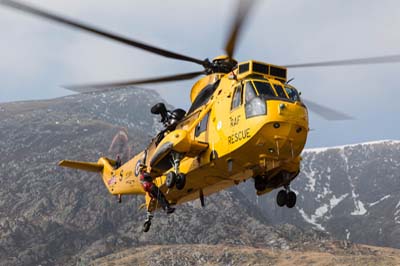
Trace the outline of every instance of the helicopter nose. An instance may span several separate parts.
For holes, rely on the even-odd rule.
[[[284,122],[281,121],[277,122],[273,122],[265,126],[263,130],[263,136],[266,141],[267,139],[266,146],[269,155],[277,159],[287,159],[294,158],[299,156],[304,147],[306,141],[307,135],[307,130],[303,127],[293,123],[289,122]]]
[[[260,139],[265,143],[263,148],[268,150],[267,151],[268,156],[278,159],[290,159],[299,156],[305,145],[308,133],[308,118],[306,110],[301,104],[291,102],[277,101],[267,101],[268,110],[267,113],[267,120],[261,131],[261,135]]]

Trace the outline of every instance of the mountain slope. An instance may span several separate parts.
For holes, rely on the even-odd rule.
[[[296,181],[304,190],[296,210],[287,213],[292,219],[285,218],[284,209],[277,209],[275,214],[263,213],[259,207],[266,206],[275,206],[275,202],[258,206],[245,196],[255,195],[254,188],[241,192],[236,187],[216,194],[206,198],[206,207],[202,208],[199,201],[178,206],[176,213],[168,216],[157,212],[150,233],[141,233],[145,212],[137,209],[143,202],[143,198],[132,196],[123,197],[122,205],[107,192],[99,175],[58,167],[57,162],[62,159],[97,161],[100,156],[115,156],[109,150],[111,139],[124,127],[128,133],[128,146],[133,148],[134,153],[145,147],[160,126],[157,117],[150,114],[150,106],[163,100],[153,91],[134,90],[108,93],[75,95],[51,100],[0,104],[0,149],[4,157],[0,163],[0,265],[75,265],[79,263],[104,263],[114,256],[125,256],[124,250],[141,253],[149,244],[149,249],[160,253],[153,256],[155,263],[166,260],[166,254],[172,254],[173,263],[192,263],[191,258],[186,255],[189,250],[196,250],[218,264],[230,260],[236,261],[236,250],[248,262],[266,262],[264,255],[274,261],[276,253],[289,257],[292,251],[302,252],[306,256],[326,256],[322,254],[360,254],[362,261],[385,261],[391,253],[370,252],[346,240],[337,242],[325,233],[315,230],[309,226],[303,229],[287,224],[272,226],[270,222],[301,221],[300,225],[307,225],[301,214],[311,215],[326,201],[330,202],[333,196],[337,198],[346,193],[359,196],[354,200],[349,195],[328,213],[333,213],[348,200],[350,205],[343,213],[345,218],[353,212],[355,204],[360,200],[370,215],[375,206],[396,198],[395,194],[374,204],[366,205],[386,195],[376,195],[377,199],[365,199],[359,188],[361,178],[351,178],[354,188],[348,186],[347,169],[352,169],[351,176],[356,176],[356,169],[352,167],[353,157],[345,151],[348,160],[341,177],[331,179],[330,192],[325,197],[314,199],[325,190],[323,185],[324,162],[337,162],[339,169],[343,162],[334,151],[327,159],[321,158],[311,152],[304,159],[305,171],[307,175],[307,161],[313,162],[309,168],[318,173],[313,175],[315,182],[308,176],[299,176]],[[330,215],[315,219],[316,223],[327,230],[339,225]],[[381,153],[388,156],[387,161],[395,157],[382,148]],[[397,185],[388,181],[379,191],[383,193],[385,187]],[[218,262],[218,256],[225,256],[225,260]],[[343,234],[338,228],[339,238],[344,238]],[[350,240],[356,234],[352,230]],[[333,259],[328,255],[326,262]],[[333,180],[340,180],[335,186]],[[223,255],[219,250],[227,250]]]
[[[278,208],[275,203],[276,192],[258,199],[250,192],[254,190],[249,184],[241,189],[254,202],[258,201],[259,205],[273,223],[292,223],[304,228],[313,228],[327,232],[339,239],[347,239],[355,242],[383,246],[400,247],[400,191],[400,141],[381,141],[336,147],[304,150],[303,154],[302,169],[301,173],[292,184],[291,188],[299,194],[296,209]]]
[[[58,161],[66,158],[71,159],[95,161],[107,151],[112,137],[123,125],[127,125],[133,133],[131,140],[136,150],[144,146],[156,127],[154,117],[146,111],[151,104],[161,99],[154,92],[134,91],[129,93],[88,95],[79,95],[45,101],[19,102],[0,105],[0,129],[2,133],[0,140],[0,150],[8,156],[1,162],[0,178],[2,185],[0,189],[0,249],[1,263],[19,265],[58,261],[68,259],[83,247],[99,238],[99,236],[115,228],[120,220],[133,211],[127,206],[123,206],[117,211],[111,208],[114,202],[107,193],[98,175],[62,169],[56,165]],[[127,113],[131,106],[137,111]],[[135,124],[131,121],[142,121]],[[140,201],[135,201],[136,206]]]
[[[158,246],[150,246],[135,248],[131,248],[93,261],[91,265],[118,265],[122,266],[127,265],[192,265],[253,265],[276,266],[285,266],[289,265],[306,266],[312,265],[319,266],[337,265],[348,266],[396,266],[400,264],[400,252],[396,249],[387,249],[357,245],[345,248],[338,243],[333,243],[329,250],[319,251],[299,251],[264,248],[257,248],[249,246],[205,245],[180,245]]]
[[[0,177],[0,265],[74,265],[80,261],[89,261],[127,248],[147,245],[184,244],[215,244],[272,247],[278,249],[294,249],[318,244],[322,247],[328,245],[330,240],[325,234],[309,230],[301,230],[291,226],[273,227],[254,205],[235,188],[206,198],[206,208],[201,208],[199,202],[192,202],[178,207],[177,212],[169,216],[157,212],[150,233],[141,233],[145,211],[138,211],[138,207],[143,203],[143,198],[132,196],[123,197],[122,205],[107,192],[99,175],[58,167],[57,162],[62,159],[95,161],[106,154],[114,135],[126,125],[129,136],[129,143],[136,153],[146,145],[159,126],[158,118],[149,113],[150,106],[161,100],[157,94],[151,91],[136,90],[102,94],[83,94],[51,100],[0,104],[0,149],[7,157],[1,161]]]

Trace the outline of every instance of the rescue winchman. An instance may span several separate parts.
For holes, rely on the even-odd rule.
[[[147,169],[146,165],[142,164],[139,165],[139,169],[140,175],[139,174],[140,182],[144,190],[148,195],[151,199],[151,201],[156,201],[163,209],[168,214],[175,212],[175,208],[171,207],[169,203],[166,199],[164,194],[162,192],[153,181],[153,177],[146,171]],[[151,220],[153,217],[152,213],[149,210],[147,213],[147,218],[145,222],[143,227],[143,231],[146,232],[150,229],[151,224]]]

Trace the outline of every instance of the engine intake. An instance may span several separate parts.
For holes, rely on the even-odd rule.
[[[186,113],[183,109],[179,109],[179,108],[172,111],[172,112],[168,110],[167,109],[164,103],[158,103],[151,108],[151,113],[154,114],[159,114],[161,117],[161,121],[167,130],[174,130],[179,122],[183,119]]]

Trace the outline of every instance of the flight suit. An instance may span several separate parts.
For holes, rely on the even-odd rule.
[[[161,205],[162,208],[169,213],[173,212],[174,208],[171,208],[163,193],[160,190],[153,182],[153,178],[146,172],[142,171],[140,175],[140,181],[143,188],[149,195],[152,199],[156,199]]]

